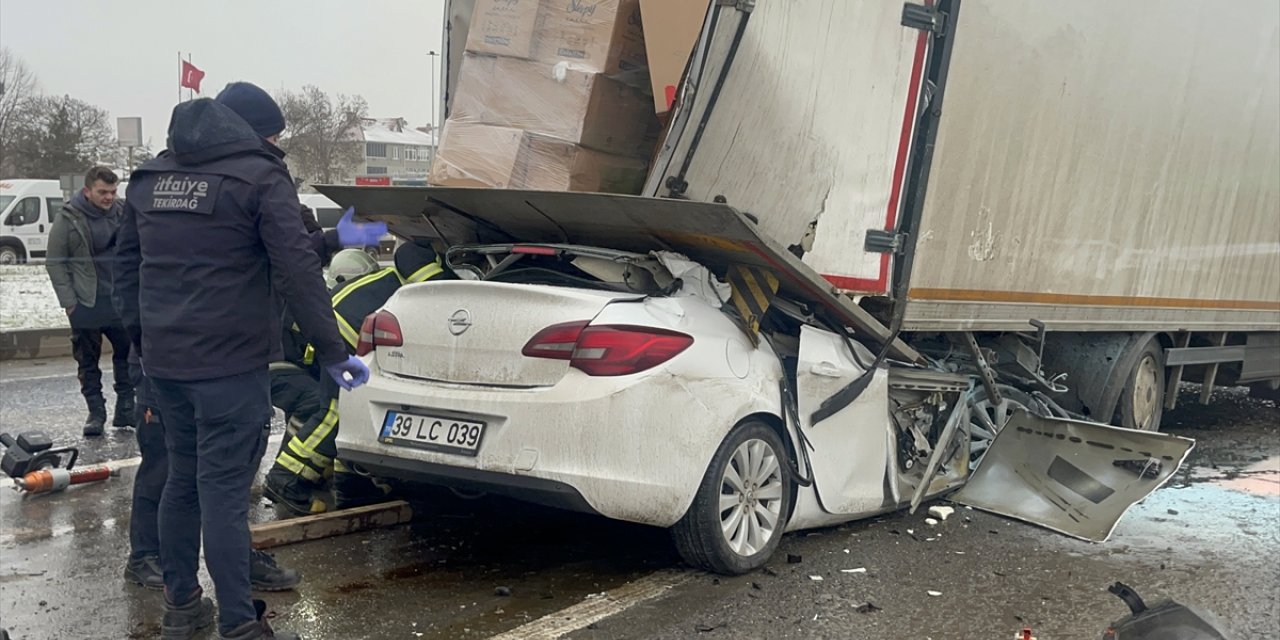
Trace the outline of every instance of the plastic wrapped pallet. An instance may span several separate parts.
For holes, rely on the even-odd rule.
[[[592,149],[616,155],[642,158],[652,149],[645,136],[656,117],[649,97],[633,87],[599,74],[576,71],[564,65],[549,65],[512,58],[467,54],[462,65],[457,92],[452,105],[451,120],[462,123],[499,125],[557,138]]]
[[[508,127],[462,123],[450,120],[444,128],[441,144],[431,171],[430,184],[438,186],[487,187],[560,191],[589,191],[634,194],[639,192],[645,179],[647,167],[644,160],[617,156],[588,149],[558,139]]]
[[[552,64],[565,62],[580,70],[609,74],[632,72],[645,67],[647,63],[640,11],[639,0],[476,0],[466,47],[471,52],[528,59]]]

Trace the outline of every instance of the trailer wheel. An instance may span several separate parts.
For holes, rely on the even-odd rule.
[[[1116,413],[1119,426],[1141,430],[1158,431],[1162,417],[1166,380],[1163,349],[1157,340],[1151,338],[1143,348],[1131,371],[1127,375],[1125,385],[1121,393]]]

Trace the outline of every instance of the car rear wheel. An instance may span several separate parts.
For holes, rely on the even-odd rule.
[[[787,470],[786,451],[777,433],[765,423],[748,420],[732,430],[714,455],[692,504],[683,518],[671,528],[672,537],[681,556],[690,565],[718,573],[734,575],[746,573],[763,565],[778,546],[789,514],[792,497],[792,480]]]

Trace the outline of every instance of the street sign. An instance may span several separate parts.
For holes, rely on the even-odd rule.
[[[142,121],[140,117],[117,117],[118,141],[121,146],[128,147],[143,147],[142,128]]]

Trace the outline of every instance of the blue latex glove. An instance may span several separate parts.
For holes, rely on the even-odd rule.
[[[344,247],[360,247],[377,246],[382,236],[387,234],[387,225],[383,222],[374,222],[362,223],[353,221],[354,207],[349,207],[336,225],[336,229],[340,245]]]
[[[342,362],[325,366],[326,371],[337,384],[342,388],[349,391],[366,383],[370,377],[370,371],[363,361],[356,356],[352,355]]]

